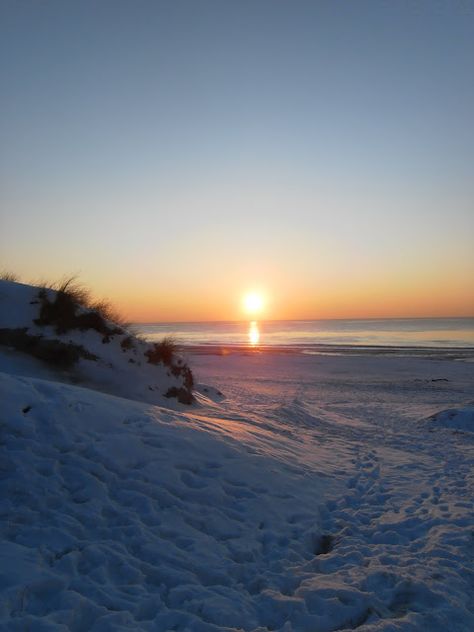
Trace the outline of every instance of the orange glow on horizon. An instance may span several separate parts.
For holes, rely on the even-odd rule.
[[[246,269],[242,274],[238,269],[230,268],[223,274],[221,269],[209,270],[207,275],[201,275],[190,281],[168,273],[158,276],[148,267],[140,270],[123,270],[97,277],[97,270],[85,271],[79,278],[97,299],[109,299],[113,306],[130,322],[143,323],[148,322],[273,320],[445,317],[474,317],[474,289],[471,268],[455,275],[452,269],[433,269],[422,265],[402,271],[395,269],[373,269],[364,272],[348,269],[320,268],[317,276],[306,274],[295,274],[292,270],[277,266],[258,269]],[[265,293],[256,289],[251,292],[261,298],[254,303],[262,310],[251,314],[245,310],[245,293],[242,288],[251,287],[248,280],[253,275],[256,281],[254,287],[265,287]],[[37,275],[52,279],[61,278],[59,274],[38,271]],[[26,271],[20,277],[25,282],[35,278],[33,273]]]
[[[329,291],[306,291],[302,288],[292,288],[275,296],[270,310],[265,310],[265,320],[397,318],[438,317],[472,317],[474,313],[474,290],[453,286],[443,289],[441,301],[440,292],[429,286],[407,288],[391,286],[387,288],[373,287],[347,288]],[[151,293],[135,288],[128,293],[123,290],[115,295],[108,293],[113,305],[131,322],[218,321],[240,321],[243,316],[242,307],[237,306],[233,296],[223,296],[194,292],[173,293],[169,295],[158,291]],[[104,296],[97,291],[97,296]]]

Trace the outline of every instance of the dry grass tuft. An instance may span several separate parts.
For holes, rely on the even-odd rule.
[[[101,315],[103,319],[111,322],[119,326],[123,329],[127,331],[129,330],[131,325],[113,306],[108,300],[102,299],[103,300],[96,301],[90,304],[89,308],[95,311]]]
[[[104,342],[109,342],[110,336],[126,333],[128,324],[113,308],[108,301],[93,301],[90,291],[74,275],[65,277],[57,282],[49,284],[41,283],[41,289],[39,293],[39,298],[41,302],[40,317],[35,321],[37,325],[45,326],[49,325],[55,327],[58,334],[64,333],[72,329],[86,330],[93,329],[104,335]],[[55,292],[54,298],[48,294],[48,290]]]
[[[61,294],[67,295],[70,300],[75,304],[82,307],[87,308],[91,308],[91,295],[89,290],[78,280],[76,275],[65,277],[53,284],[50,288]]]
[[[41,335],[32,335],[27,333],[27,328],[7,329],[0,329],[0,345],[7,346],[28,354],[53,366],[59,369],[71,368],[82,358],[96,361],[98,357],[86,350],[83,346],[72,343],[67,343],[57,340],[44,340]]]
[[[171,336],[167,336],[161,341],[153,344],[149,350],[145,352],[149,363],[153,364],[157,364],[161,363],[167,366],[172,366],[177,347],[175,339]]]
[[[19,276],[15,273],[8,270],[1,270],[0,273],[0,280],[12,282],[19,282],[20,280]]]
[[[190,404],[193,400],[192,390],[194,385],[194,377],[191,369],[180,357],[176,357],[177,345],[176,340],[171,336],[167,336],[160,342],[153,344],[149,350],[145,352],[145,356],[148,358],[148,362],[152,364],[162,364],[170,368],[170,373],[176,377],[182,377],[184,386],[180,387],[171,387],[164,396],[169,397],[176,397],[180,403]]]

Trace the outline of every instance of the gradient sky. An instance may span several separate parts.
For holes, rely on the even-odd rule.
[[[241,318],[241,296],[248,290],[261,290],[267,298],[265,318],[297,318],[474,315],[474,1],[207,0],[130,1],[2,0],[0,7],[0,168],[1,186],[0,267],[15,271],[25,280],[55,279],[75,272],[97,295],[108,297],[132,320],[212,320]]]

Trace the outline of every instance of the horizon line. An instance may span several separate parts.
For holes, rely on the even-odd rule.
[[[334,321],[374,321],[383,320],[387,321],[404,320],[474,320],[474,314],[469,316],[418,316],[412,317],[408,316],[398,317],[365,317],[325,318],[273,319],[267,318],[263,319],[253,318],[229,319],[201,320],[159,320],[133,321],[131,325],[145,325],[168,324],[192,324],[215,323],[236,323],[259,322],[263,323],[268,322],[279,322]]]

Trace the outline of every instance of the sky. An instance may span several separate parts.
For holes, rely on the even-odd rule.
[[[230,0],[28,0],[2,0],[0,7],[0,268],[16,272],[25,282],[57,279],[75,273],[97,296],[109,298],[132,321],[234,320],[244,317],[241,298],[249,291],[260,292],[265,302],[262,316],[269,319],[453,316],[474,316],[474,1]]]

